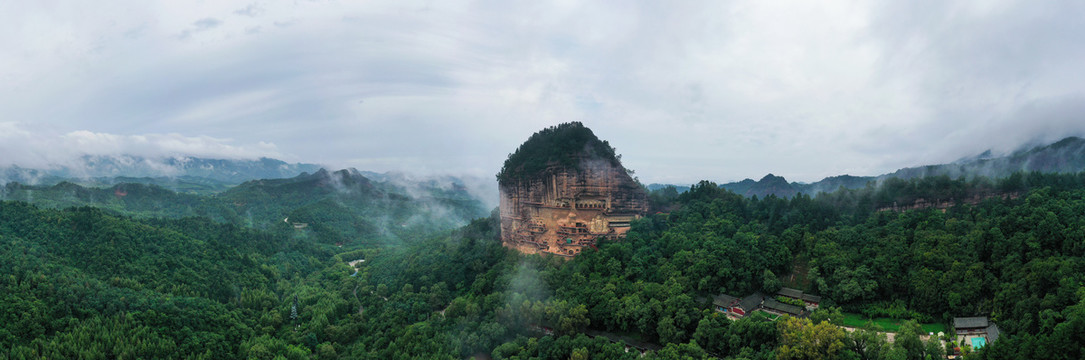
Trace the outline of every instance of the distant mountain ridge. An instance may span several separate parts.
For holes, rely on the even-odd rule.
[[[448,229],[461,226],[476,218],[485,217],[490,211],[462,186],[441,187],[428,183],[419,183],[406,186],[401,182],[371,180],[355,169],[332,171],[320,169],[312,174],[304,173],[293,178],[252,180],[241,184],[215,196],[230,206],[251,226],[262,228],[281,221],[296,224],[303,223],[329,242],[368,241],[372,238],[401,237],[408,234]]]
[[[80,158],[76,164],[57,165],[42,169],[13,166],[0,169],[0,183],[16,182],[35,185],[40,184],[47,185],[70,179],[82,179],[102,181],[108,183],[108,179],[117,177],[138,178],[201,178],[232,185],[255,179],[284,178],[296,176],[304,172],[314,172],[320,169],[320,165],[301,163],[288,163],[280,160],[268,158],[250,159],[215,159],[186,156],[178,156],[163,158],[155,158],[131,155],[111,156],[97,156],[87,155]]]
[[[881,177],[895,177],[905,179],[918,177],[947,175],[952,178],[982,176],[994,178],[1007,176],[1017,171],[1055,173],[1073,173],[1085,171],[1085,139],[1077,137],[1067,137],[1057,142],[1047,145],[1017,151],[1008,155],[999,157],[992,157],[988,151],[974,157],[963,159],[950,164],[933,165],[901,169],[891,174],[882,175]]]
[[[850,189],[862,188],[872,181],[879,181],[891,178],[908,179],[932,176],[947,176],[954,179],[960,177],[971,178],[979,176],[991,178],[1004,178],[1015,172],[1075,173],[1085,171],[1085,139],[1077,137],[1068,137],[1054,143],[1020,150],[1004,156],[993,156],[989,150],[978,155],[961,159],[952,163],[905,168],[890,173],[877,176],[860,176],[844,175],[829,177],[814,183],[787,182],[784,178],[770,174],[757,181],[750,179],[719,185],[723,188],[748,197],[754,196],[763,197],[770,195],[781,197],[790,197],[800,193],[812,195],[821,192],[832,192],[842,187]]]
[[[66,208],[76,206],[92,206],[110,210],[122,215],[153,218],[178,218],[200,216],[219,222],[266,230],[283,231],[305,237],[312,235],[323,244],[379,243],[414,237],[458,227],[489,214],[489,208],[464,186],[427,181],[373,181],[354,169],[331,171],[321,169],[289,178],[251,180],[212,194],[179,193],[156,184],[139,181],[147,178],[125,178],[136,181],[119,183],[106,187],[89,187],[66,181],[51,185],[29,185],[13,182],[0,187],[0,200],[24,201],[45,208]]]

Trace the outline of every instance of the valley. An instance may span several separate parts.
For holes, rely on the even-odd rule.
[[[501,181],[502,205],[490,212],[464,184],[367,175],[355,170],[305,172],[293,177],[250,180],[211,194],[177,192],[152,184],[128,182],[93,188],[66,181],[51,185],[6,184],[0,204],[1,296],[0,358],[399,358],[565,359],[583,354],[610,359],[757,359],[804,358],[810,352],[833,358],[885,359],[960,356],[982,359],[1050,357],[1077,358],[1085,319],[1085,210],[1085,173],[1018,172],[1002,178],[932,176],[882,179],[878,184],[815,194],[748,196],[706,180],[681,191],[665,185],[649,191],[627,175],[616,159],[584,157],[584,145],[573,142],[568,151],[505,165],[520,172]],[[535,216],[545,229],[586,228],[585,234],[565,235],[579,246],[571,255],[545,233],[538,239],[517,237],[531,232]],[[963,328],[961,320],[981,317],[997,330]]]
[[[0,288],[0,360],[82,359],[416,360],[1085,360],[1085,120],[1085,2],[973,1],[386,1],[48,1],[0,1]]]

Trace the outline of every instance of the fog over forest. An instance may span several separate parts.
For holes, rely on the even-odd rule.
[[[1085,2],[1000,0],[578,2],[406,1],[110,1],[0,1],[0,360],[64,359],[819,360],[1085,360],[1085,20]]]

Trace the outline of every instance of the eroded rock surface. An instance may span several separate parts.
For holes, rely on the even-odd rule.
[[[623,236],[629,229],[631,221],[644,215],[648,209],[647,195],[641,186],[634,181],[624,169],[609,162],[582,158],[574,169],[553,165],[537,176],[508,182],[500,187],[501,198],[500,209],[502,239],[505,245],[525,253],[549,253],[564,256],[575,256],[586,246],[593,246],[598,238],[614,239]]]

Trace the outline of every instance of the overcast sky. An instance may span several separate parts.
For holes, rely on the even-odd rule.
[[[907,166],[948,162],[990,149],[1000,152],[1085,132],[1085,1],[816,1],[595,2],[215,1],[200,2],[4,1],[0,12],[0,165],[38,166],[84,154],[189,155],[236,158],[262,156],[365,170],[494,175],[508,154],[536,130],[563,122],[580,120],[613,145],[644,182],[730,181],[772,173],[797,181],[814,181],[837,174],[876,175]]]

